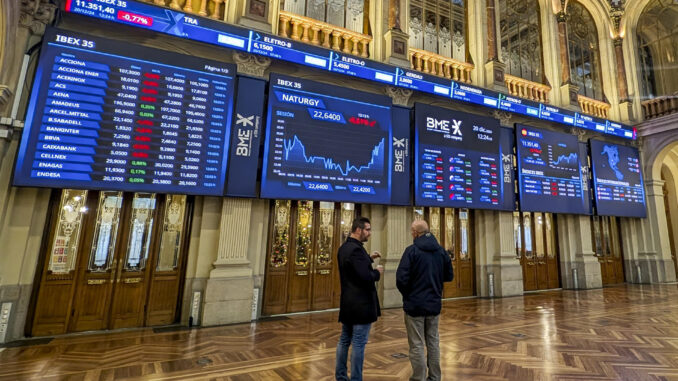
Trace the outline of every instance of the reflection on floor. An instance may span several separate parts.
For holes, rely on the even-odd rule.
[[[678,380],[678,285],[622,285],[616,287],[586,291],[553,291],[503,299],[467,299],[445,302],[441,320],[441,345],[444,380],[634,380]],[[339,331],[336,311],[264,321],[258,323],[188,330],[156,330],[148,329],[111,333],[58,337],[48,343],[19,347],[9,347],[0,352],[0,380],[40,379],[47,380],[135,380],[139,379],[206,380],[332,380],[334,353]],[[373,327],[366,354],[365,380],[407,380],[410,372],[402,313],[400,309],[389,309]]]

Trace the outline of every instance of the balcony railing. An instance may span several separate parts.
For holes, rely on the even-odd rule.
[[[601,101],[593,99],[580,95],[578,95],[578,102],[581,109],[583,113],[594,116],[607,119],[609,114],[609,111],[611,107],[608,103]]]
[[[676,95],[663,96],[651,99],[641,102],[643,110],[645,120],[651,119],[659,117],[678,112],[678,94]]]
[[[549,103],[549,97],[548,97],[551,87],[547,85],[526,80],[522,78],[506,74],[505,75],[505,82],[511,95],[524,98],[543,103]]]
[[[288,38],[324,47],[367,58],[369,55],[369,45],[372,41],[372,37],[320,21],[281,10],[279,13],[279,35]]]
[[[168,7],[186,12],[190,14],[194,14],[214,19],[223,20],[224,18],[225,7],[222,7],[226,0],[140,0],[145,2]]]
[[[471,83],[471,73],[474,68],[473,64],[462,62],[427,51],[413,48],[409,48],[409,56],[412,69],[426,73],[431,74],[466,83]]]

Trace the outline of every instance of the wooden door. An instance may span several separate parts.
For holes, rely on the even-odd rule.
[[[556,223],[555,216],[550,213],[544,213],[545,223],[545,233],[546,249],[547,277],[548,279],[547,288],[551,289],[560,287],[560,276],[558,256],[558,242],[556,238]]]
[[[534,242],[533,238],[534,234],[532,219],[532,214],[528,212],[522,212],[524,213],[514,213],[514,221],[516,217],[516,214],[520,225],[520,261],[523,272],[523,280],[524,290],[527,291],[538,290],[538,285]]]
[[[427,207],[427,208],[414,208],[414,219],[422,219],[426,220],[432,233],[451,258],[454,275],[453,281],[444,283],[443,298],[471,296],[475,295],[474,250],[472,236],[470,211],[466,209],[442,208]]]
[[[187,236],[191,229],[189,217],[192,213],[192,205],[186,195],[166,195],[163,202],[162,225],[157,235],[158,247],[157,254],[153,257],[147,306],[145,326],[164,325],[174,323],[180,314],[179,307],[179,297],[183,288],[184,280],[183,276],[186,263],[186,255],[181,255],[188,252],[188,241]]]
[[[592,216],[592,230],[595,253],[601,267],[601,276],[603,285],[617,284],[624,282],[623,264],[623,259],[618,218],[615,217],[603,216]]]
[[[263,313],[266,315],[328,309],[339,305],[340,297],[340,287],[336,255],[338,248],[348,235],[355,213],[353,204],[342,204],[326,202],[300,201],[290,201],[276,200],[272,206],[272,216],[269,227],[269,246],[267,260]]]
[[[298,312],[310,310],[311,298],[312,273],[310,267],[312,260],[315,228],[314,223],[315,217],[313,201],[298,201],[292,215],[293,224],[292,229],[293,245],[291,247],[291,255],[289,281],[287,297],[287,312]]]
[[[34,291],[33,304],[30,315],[32,321],[26,325],[31,328],[25,333],[29,336],[40,336],[60,334],[67,332],[71,314],[77,275],[77,261],[83,227],[87,225],[90,215],[88,207],[89,191],[65,189],[61,192],[60,197],[54,197],[50,204],[53,210],[56,208],[53,220],[50,225],[50,233],[48,239],[47,249],[39,264],[39,287]]]
[[[135,193],[125,218],[127,222],[121,233],[121,243],[118,247],[116,258],[117,264],[116,285],[112,297],[111,304],[110,329],[143,326],[144,310],[151,266],[148,265],[150,253],[154,252],[156,242],[152,238],[154,234],[155,223],[157,216],[156,195],[148,193]]]
[[[534,236],[535,256],[535,266],[537,282],[537,289],[548,289],[548,269],[546,261],[545,228],[545,221],[543,213],[533,213]]]
[[[523,283],[525,291],[531,291],[558,288],[560,284],[559,272],[558,268],[557,241],[554,215],[549,213],[531,212],[514,212],[514,239],[517,257],[519,257],[523,273]]]
[[[122,218],[123,192],[101,191],[99,195],[90,199],[90,209],[96,218],[85,226],[84,242],[91,242],[91,246],[83,244],[79,260],[79,269],[86,269],[79,272],[78,286],[74,301],[73,314],[68,330],[72,332],[80,331],[108,329],[109,304],[117,274],[116,267],[115,249],[118,242],[118,233]]]
[[[33,310],[33,323],[29,334],[38,335],[173,323],[177,318],[187,241],[185,237],[189,218],[187,197],[171,195],[157,197],[147,193],[125,194],[113,191],[89,192],[65,189],[62,193],[58,216],[51,231],[48,254],[51,259],[46,261]],[[62,299],[56,306],[51,295],[57,284],[69,292],[59,292]],[[60,318],[55,321],[53,317],[57,308]],[[70,281],[69,288],[64,287],[66,280]],[[54,283],[55,278],[59,278],[60,283]]]
[[[333,307],[333,288],[335,278],[333,268],[333,259],[336,255],[335,249],[338,243],[336,231],[337,219],[339,215],[337,205],[331,202],[320,202],[318,210],[316,211],[317,221],[316,238],[314,248],[315,253],[311,265],[312,282],[311,283],[311,310],[319,310],[328,309]]]

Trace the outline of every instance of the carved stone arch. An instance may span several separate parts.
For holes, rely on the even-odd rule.
[[[589,12],[593,19],[598,35],[598,46],[599,50],[603,93],[607,99],[612,105],[616,105],[619,101],[619,99],[616,76],[616,70],[605,70],[605,68],[616,68],[616,63],[615,54],[611,36],[613,25],[609,16],[610,5],[600,0],[567,0],[567,6],[576,1],[580,4]],[[610,115],[611,119],[619,118],[618,114]],[[618,113],[618,109],[613,107],[611,111]]]
[[[627,1],[624,13],[620,21],[620,35],[624,37],[622,46],[626,64],[626,73],[637,73],[640,66],[638,51],[639,43],[637,39],[637,27],[640,17],[647,6],[652,0],[635,0],[633,1]],[[629,97],[633,100],[634,114],[642,117],[643,113],[641,103],[641,96],[640,92],[641,86],[639,75],[629,75],[627,78],[629,82]]]
[[[674,134],[661,134],[664,136],[655,136],[647,138],[644,145],[646,147],[652,147],[651,151],[646,151],[644,156],[646,161],[643,164],[645,178],[657,180],[661,179],[661,170],[666,158],[674,151],[678,149],[678,137]],[[674,175],[678,175],[677,171]]]

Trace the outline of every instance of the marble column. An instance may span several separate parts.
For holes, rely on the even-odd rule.
[[[590,218],[589,216],[572,215],[566,215],[562,214],[557,216],[557,224],[558,228],[561,281],[563,288],[568,289],[589,289],[602,287],[602,279],[600,265],[593,249]]]
[[[641,267],[641,278],[643,283],[668,282],[672,282],[676,280],[675,270],[671,256],[670,244],[669,237],[664,200],[663,190],[664,180],[650,180],[645,182],[647,205],[647,218],[642,220],[645,227],[643,230],[645,235],[642,239],[647,245],[644,250],[639,251],[639,264]]]
[[[477,296],[486,297],[492,295],[496,297],[503,297],[523,294],[523,274],[519,259],[516,255],[514,244],[513,219],[513,213],[485,210],[477,210],[475,214],[476,220],[475,226],[476,232],[476,267],[475,271]],[[490,284],[489,278],[493,278],[493,284]]]
[[[252,213],[252,199],[224,198],[222,204],[219,238],[216,260],[213,264],[214,268],[210,273],[205,292],[202,325],[215,325],[250,321],[251,317],[254,282],[252,269],[248,254],[250,229],[250,217]]]
[[[384,271],[382,283],[383,289],[382,303],[385,308],[402,306],[402,298],[396,286],[396,271],[405,248],[412,244],[412,239],[409,233],[409,226],[412,221],[411,214],[408,212],[409,208],[405,207],[390,206],[387,207],[385,231],[386,233],[386,251],[381,253],[384,257],[380,263],[384,265]]]

